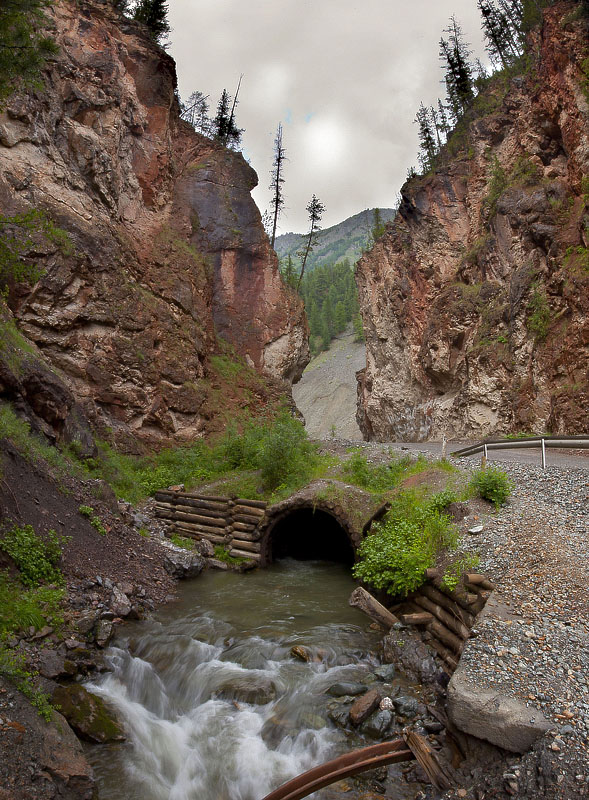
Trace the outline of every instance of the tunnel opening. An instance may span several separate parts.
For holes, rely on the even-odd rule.
[[[329,513],[313,508],[295,509],[277,521],[270,532],[269,553],[271,562],[289,557],[299,560],[324,560],[347,564],[354,564],[354,550],[345,528]]]

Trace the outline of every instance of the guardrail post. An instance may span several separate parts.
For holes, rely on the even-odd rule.
[[[545,441],[543,437],[541,440],[541,445],[542,465],[542,469],[545,470],[546,468],[546,460]]]
[[[481,462],[481,468],[486,468],[487,463],[488,451],[486,443],[484,446],[483,455]]]

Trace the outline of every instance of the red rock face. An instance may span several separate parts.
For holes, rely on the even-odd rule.
[[[589,52],[586,22],[562,22],[571,7],[564,2],[548,10],[537,42],[538,58],[535,69],[503,86],[497,81],[480,100],[457,156],[445,155],[433,174],[409,181],[402,189],[402,202],[395,223],[358,264],[357,278],[367,343],[367,366],[358,376],[358,421],[366,438],[382,440],[417,440],[470,437],[513,431],[580,433],[589,431],[589,185],[589,110],[586,67]]]
[[[74,254],[48,248],[36,257],[47,273],[31,291],[22,291],[10,302],[19,326],[61,374],[90,417],[113,429],[118,440],[160,442],[189,440],[202,434],[202,381],[206,378],[208,358],[217,346],[217,334],[229,341],[251,366],[271,377],[288,381],[297,380],[308,359],[307,328],[301,301],[283,288],[251,191],[258,179],[239,153],[232,153],[199,135],[177,117],[174,61],[148,39],[137,24],[121,18],[105,3],[61,1],[52,7],[60,53],[45,75],[46,92],[12,98],[0,118],[0,208],[5,213],[40,207],[70,235]]]

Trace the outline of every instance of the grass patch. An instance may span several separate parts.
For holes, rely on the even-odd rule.
[[[79,474],[79,470],[61,451],[45,442],[42,438],[31,432],[29,424],[20,419],[9,404],[0,401],[0,439],[9,439],[27,461],[43,460],[61,476],[73,474]]]
[[[229,565],[234,566],[243,565],[241,564],[247,563],[248,559],[240,557],[231,556],[229,552],[225,547],[219,545],[214,548],[214,555],[216,559],[221,561]]]
[[[355,451],[343,465],[341,469],[341,478],[365,490],[378,494],[392,490],[404,479],[413,474],[419,473],[430,466],[424,457],[420,455],[416,460],[409,456],[401,456],[391,455],[389,463],[383,464],[372,464],[360,451]]]
[[[449,496],[434,495],[427,500],[418,491],[405,491],[397,494],[383,520],[374,524],[370,533],[361,544],[357,551],[358,561],[353,569],[354,576],[377,589],[383,589],[392,595],[405,596],[423,583],[425,570],[434,565],[438,555],[442,550],[455,548],[457,543],[457,531],[443,511]]]
[[[183,537],[177,534],[172,534],[168,539],[176,546],[186,550],[192,551],[196,549],[196,544],[194,540],[187,537]]]

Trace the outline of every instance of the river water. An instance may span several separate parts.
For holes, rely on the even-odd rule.
[[[259,800],[286,780],[355,746],[369,743],[352,739],[328,719],[328,688],[338,682],[369,682],[377,663],[378,635],[369,630],[366,617],[348,605],[348,598],[355,585],[348,567],[339,564],[285,559],[266,569],[243,574],[211,570],[180,586],[179,600],[163,608],[151,620],[126,625],[107,655],[113,670],[88,688],[116,706],[130,736],[125,744],[92,747],[89,756],[95,770],[101,800]],[[290,651],[295,644],[308,648],[314,659],[310,664],[293,658]]]

